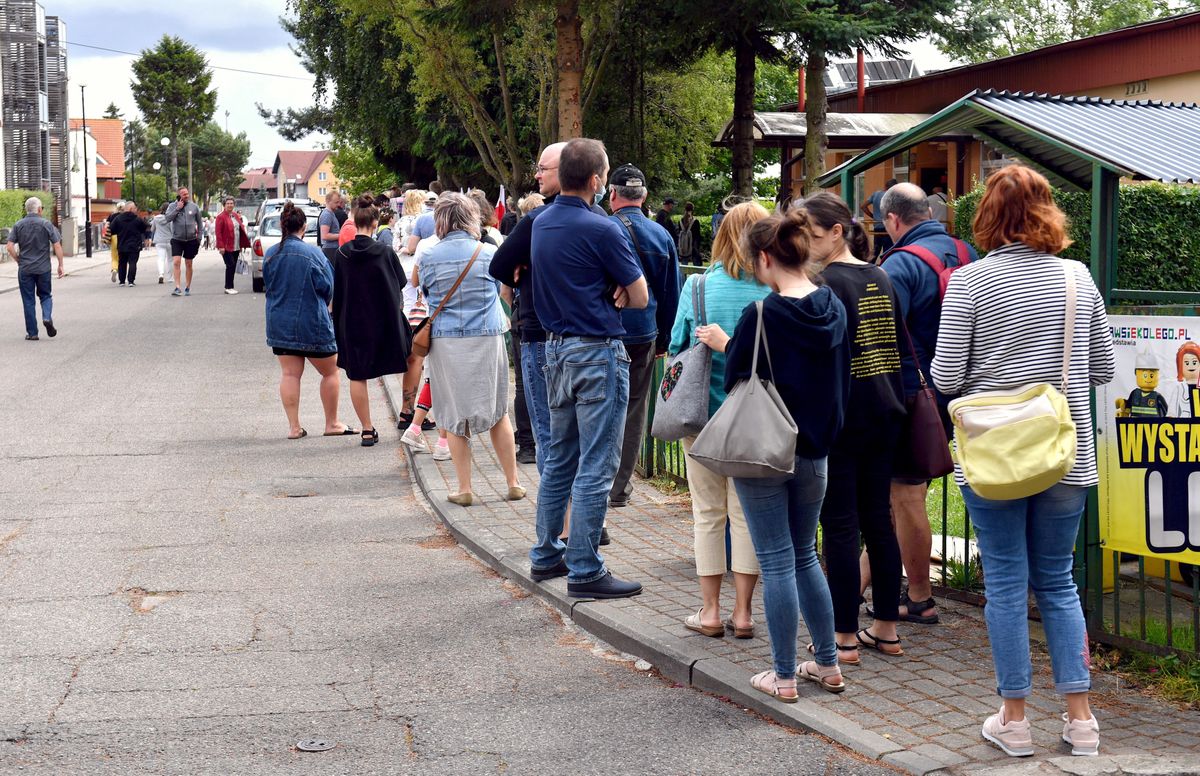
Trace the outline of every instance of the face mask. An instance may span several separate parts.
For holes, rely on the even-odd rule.
[[[606,195],[607,191],[606,185],[602,185],[600,189],[596,193],[594,197],[594,204],[598,206],[604,199]]]

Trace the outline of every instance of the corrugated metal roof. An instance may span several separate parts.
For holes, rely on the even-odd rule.
[[[828,137],[884,138],[910,130],[928,118],[928,114],[851,113],[829,113],[826,118],[826,132]],[[754,118],[754,137],[756,142],[788,141],[794,144],[803,142],[807,132],[805,113],[789,112],[756,112]],[[715,139],[718,144],[727,144],[732,138],[732,119],[722,129]]]
[[[932,138],[955,131],[968,132],[1012,155],[1021,157],[1059,181],[1080,188],[1090,188],[1094,163],[1125,177],[1171,183],[1200,183],[1200,106],[1154,101],[1125,101],[1087,97],[1071,97],[990,91],[975,91],[916,126],[885,141],[820,177],[822,186],[834,185],[845,168],[852,168],[852,174],[868,169],[897,153]]]

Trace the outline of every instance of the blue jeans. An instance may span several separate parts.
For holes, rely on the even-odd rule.
[[[1032,588],[1041,616],[1051,659],[1056,691],[1061,694],[1084,692],[1090,690],[1090,658],[1084,617],[1072,571],[1073,553],[1087,492],[1087,488],[1059,484],[1042,493],[1023,499],[1000,501],[981,498],[968,487],[961,489],[976,534],[985,577],[986,593],[985,617],[989,634],[999,695],[1005,698],[1024,698],[1032,692],[1028,618],[1028,592]]]
[[[520,360],[526,404],[534,436],[536,455],[536,464],[540,477],[543,473],[546,452],[551,444],[550,415],[547,393],[546,377],[544,371],[546,360],[546,342],[521,342],[520,346],[521,356]]]
[[[616,339],[570,337],[545,343],[545,374],[548,393],[551,437],[545,449],[538,441],[544,460],[537,501],[537,542],[530,552],[531,565],[534,570],[549,570],[565,558],[569,583],[588,583],[608,574],[598,550],[608,497],[619,464],[629,385],[629,359],[622,343]],[[572,510],[568,546],[559,540],[569,502]]]
[[[734,478],[734,485],[741,503],[761,570],[764,605],[776,676],[785,679],[794,678],[797,668],[797,643],[799,616],[803,618],[815,646],[815,660],[822,666],[837,665],[832,600],[825,576],[820,567],[816,551],[816,531],[827,482],[827,462],[825,458],[809,459],[797,456],[794,474],[789,477],[752,479]]]
[[[31,274],[18,271],[19,288],[23,304],[26,329],[28,336],[38,336],[38,330],[36,313],[35,292],[41,303],[43,320],[52,320],[51,274],[49,271],[37,274]]]

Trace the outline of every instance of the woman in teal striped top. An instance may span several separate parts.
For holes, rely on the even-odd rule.
[[[731,480],[714,473],[690,458],[690,448],[696,437],[681,440],[687,459],[687,474],[694,519],[694,546],[703,606],[698,612],[685,618],[685,627],[713,638],[723,636],[728,628],[738,638],[752,638],[751,601],[759,570],[741,506]],[[732,333],[745,307],[767,296],[771,289],[756,280],[751,261],[741,247],[743,233],[754,223],[768,216],[768,211],[754,201],[733,207],[722,221],[713,244],[713,261],[704,274],[704,306],[708,326]],[[692,275],[683,286],[668,352],[674,355],[694,345],[699,339],[697,335],[698,317],[692,302],[692,289],[698,277]],[[720,605],[721,584],[726,570],[725,531],[727,518],[729,522],[735,590],[735,601],[731,618],[723,621]],[[725,353],[713,351],[709,393],[709,417],[713,415],[724,401]]]

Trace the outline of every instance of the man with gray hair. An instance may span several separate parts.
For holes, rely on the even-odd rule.
[[[43,204],[38,197],[30,197],[25,202],[26,216],[16,223],[10,232],[7,246],[8,254],[18,263],[18,282],[23,304],[26,329],[26,340],[35,341],[39,339],[37,325],[35,296],[40,299],[43,323],[49,336],[54,337],[57,333],[52,317],[51,268],[50,255],[52,248],[57,260],[57,276],[62,279],[64,272],[64,257],[59,230],[43,216]]]
[[[629,357],[629,399],[626,413],[620,462],[609,496],[609,506],[615,508],[626,507],[633,490],[631,480],[638,452],[644,435],[648,402],[656,357],[666,352],[678,305],[681,283],[675,240],[666,229],[645,216],[642,207],[648,194],[645,175],[631,163],[617,168],[609,177],[611,219],[620,225],[630,246],[637,255],[650,292],[649,303],[644,309],[623,308],[620,314],[625,333],[621,338]]]
[[[891,186],[882,197],[879,209],[887,233],[895,245],[880,259],[894,289],[898,312],[907,328],[916,357],[902,346],[901,366],[906,398],[910,403],[921,387],[919,374],[928,376],[935,350],[940,319],[943,273],[976,260],[977,256],[971,247],[947,233],[945,226],[932,218],[926,195],[920,187],[908,182]],[[938,623],[938,614],[931,590],[929,572],[932,534],[926,511],[927,479],[905,475],[905,461],[902,456],[897,462],[891,489],[891,505],[909,587],[900,600],[902,620],[926,624]],[[950,423],[946,408],[947,400],[939,394],[938,403],[949,435]]]

